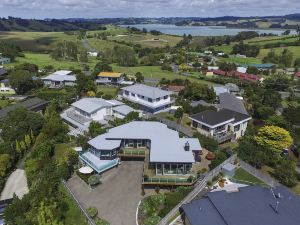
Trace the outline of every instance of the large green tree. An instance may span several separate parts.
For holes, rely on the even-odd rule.
[[[32,89],[36,87],[35,83],[32,78],[33,76],[34,75],[27,70],[14,70],[10,72],[8,78],[9,76],[9,81],[11,85],[16,91],[19,94],[24,94],[29,93]]]

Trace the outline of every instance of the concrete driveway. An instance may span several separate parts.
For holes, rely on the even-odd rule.
[[[0,200],[2,200],[12,198],[14,193],[20,198],[21,198],[26,194],[29,192],[28,188],[26,175],[24,170],[20,169],[16,169],[9,177],[1,194],[1,196]]]
[[[136,215],[136,211],[138,203],[141,198],[141,190],[143,162],[137,161],[123,161],[119,167],[106,172],[102,176],[102,184],[92,190],[81,179],[74,175],[68,182],[69,187],[85,208],[92,206],[97,207],[100,217],[105,219],[112,225],[135,225],[136,223],[135,219]]]

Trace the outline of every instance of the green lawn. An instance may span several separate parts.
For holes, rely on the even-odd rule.
[[[59,162],[65,159],[65,155],[66,155],[68,151],[74,151],[76,150],[71,149],[75,147],[75,144],[73,143],[64,143],[62,144],[58,144],[55,146],[55,150],[54,159],[58,162]]]
[[[9,101],[7,100],[0,100],[0,109],[1,109],[9,105]]]
[[[33,63],[39,66],[39,68],[43,68],[43,67],[51,65],[56,69],[82,69],[82,67],[81,63],[74,61],[68,61],[62,60],[58,61],[51,58],[49,54],[31,53],[25,53],[25,57],[17,57],[15,62],[6,65],[5,67],[10,68],[23,63]],[[90,66],[91,70],[95,65],[96,64],[96,60],[93,56],[89,58],[89,63],[86,63]]]
[[[116,96],[117,88],[113,86],[99,85],[97,87],[97,91],[100,92],[100,91],[104,93],[104,95],[107,95]]]
[[[263,185],[267,185],[264,182],[252,175],[243,169],[242,168],[238,168],[235,173],[234,177],[233,178],[237,180],[242,182],[245,181],[245,183],[248,182],[255,184]]]
[[[246,58],[219,58],[218,57],[219,61],[229,62],[233,62],[239,64],[252,64],[261,63],[261,59],[252,57],[248,57]]]
[[[66,189],[61,186],[60,187],[60,192],[62,193],[62,197],[64,201],[67,205],[67,210],[64,212],[65,218],[64,224],[67,225],[75,225],[73,224],[80,225],[88,225],[85,218],[82,214],[80,210],[73,199],[69,194]]]
[[[113,67],[113,71],[118,72],[122,72],[130,75],[134,75],[137,72],[141,72],[145,78],[155,79],[159,80],[163,78],[174,80],[172,79],[188,79],[193,82],[204,83],[211,86],[213,83],[195,78],[191,77],[186,77],[175,74],[173,72],[169,71],[161,70],[160,66],[146,66],[128,67],[124,67],[118,66],[115,64],[110,65]]]

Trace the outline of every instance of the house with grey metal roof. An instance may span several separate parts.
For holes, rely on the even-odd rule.
[[[216,111],[208,110],[189,116],[192,121],[191,126],[203,135],[211,137],[215,139],[220,143],[228,141],[233,141],[238,139],[243,136],[246,130],[248,122],[252,118],[247,114],[243,114],[232,110],[227,109],[223,109]]]
[[[243,100],[229,93],[221,93],[219,96],[219,103],[218,107],[222,109],[228,109],[233,111],[238,112],[242,114],[248,114],[248,113],[245,107],[244,102]]]
[[[21,101],[17,103],[6,107],[0,110],[0,119],[4,119],[8,114],[10,112],[18,108],[24,108],[28,110],[30,110],[34,112],[43,112],[47,106],[48,104],[48,102],[37,97],[32,97],[34,98],[27,98],[23,101]]]
[[[143,152],[143,157],[149,157],[145,161],[155,168],[155,175],[189,175],[193,164],[199,161],[199,153],[202,149],[198,139],[196,138],[181,138],[178,132],[170,129],[164,124],[158,122],[146,121],[135,121],[110,129],[107,133],[98,136],[88,142],[90,148],[84,153],[79,158],[100,174],[103,171],[98,170],[98,164],[101,164],[101,160],[117,160],[121,154]],[[93,159],[89,159],[91,154],[93,155]],[[99,159],[94,161],[95,156]]]
[[[160,89],[160,88],[148,86],[143,84],[137,84],[133,85],[121,88],[121,92],[120,97],[137,104],[140,106],[141,110],[146,111],[146,112],[155,114],[160,112],[169,110],[171,106],[174,102],[171,98],[171,96],[172,92]]]
[[[76,84],[76,77],[73,73],[72,71],[62,70],[58,71],[57,71],[45,77],[41,78],[44,83],[45,86],[51,88],[61,88],[65,86],[75,86]]]
[[[292,192],[288,189],[282,186],[278,186],[271,189],[258,186],[248,186],[244,187],[240,187],[238,191],[232,192],[220,191],[210,192],[204,197],[191,202],[182,206],[184,224],[187,225],[266,225],[296,225],[300,224],[300,219],[299,215],[300,207],[300,197]]]
[[[70,108],[66,110],[60,115],[64,120],[66,122],[73,127],[76,128],[79,134],[83,133],[88,130],[89,125],[93,120],[102,124],[107,124],[107,121],[115,117],[115,111],[120,112],[116,115],[116,119],[117,118],[123,119],[126,115],[135,110],[130,107],[119,101],[115,100],[107,100],[99,98],[83,98],[73,103],[72,103]],[[112,110],[116,107],[119,107],[115,110]]]

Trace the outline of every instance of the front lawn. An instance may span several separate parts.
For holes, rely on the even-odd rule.
[[[183,200],[186,196],[192,189],[192,187],[178,187],[174,192],[162,193],[156,194],[148,197],[143,200],[139,208],[139,224],[144,225],[154,225],[158,224],[160,220],[170,212],[179,202]]]
[[[238,168],[236,171],[234,176],[232,177],[238,181],[241,181],[241,183],[246,182],[244,183],[248,183],[248,182],[253,184],[256,185],[256,184],[264,186],[267,185],[264,182],[252,175],[245,170],[241,168]]]

